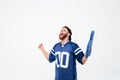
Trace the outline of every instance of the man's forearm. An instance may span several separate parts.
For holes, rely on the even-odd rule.
[[[44,49],[41,50],[46,59],[49,60],[49,56],[48,52]]]

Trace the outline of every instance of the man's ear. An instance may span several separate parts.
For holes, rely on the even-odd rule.
[[[70,33],[68,33],[68,36],[70,36]]]

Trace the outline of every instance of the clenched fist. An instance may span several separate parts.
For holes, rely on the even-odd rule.
[[[43,44],[39,44],[38,48],[41,50],[43,50],[44,49]]]

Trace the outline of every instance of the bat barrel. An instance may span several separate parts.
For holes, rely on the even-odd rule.
[[[90,40],[93,40],[95,32],[96,31],[92,30],[90,36]]]

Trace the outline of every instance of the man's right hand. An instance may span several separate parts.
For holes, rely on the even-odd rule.
[[[43,44],[39,44],[38,48],[41,50],[47,60],[49,60],[49,54],[48,53],[44,48]]]
[[[43,50],[44,46],[43,48],[43,44],[39,44],[38,48],[41,50]]]

